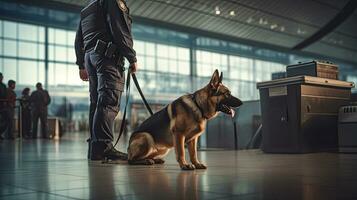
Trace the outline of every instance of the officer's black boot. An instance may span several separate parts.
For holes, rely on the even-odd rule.
[[[102,160],[106,158],[112,160],[127,160],[128,158],[127,154],[121,152],[115,149],[111,143],[97,142],[91,142],[90,153],[89,159],[92,160]]]
[[[106,159],[115,160],[128,160],[128,155],[125,153],[119,151],[114,148],[113,145],[109,145],[105,150],[104,153],[104,157],[108,158]]]

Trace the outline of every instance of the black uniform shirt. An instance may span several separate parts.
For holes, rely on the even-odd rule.
[[[118,46],[118,53],[126,58],[131,64],[137,61],[136,57],[136,53],[133,47],[133,41],[131,29],[132,20],[130,16],[129,9],[126,4],[124,0],[99,0],[99,4],[103,11],[104,16],[107,24],[107,34],[108,32],[111,38],[98,38],[94,37],[90,39],[93,40],[101,39],[105,41],[111,41]],[[83,67],[84,57],[84,49],[83,34],[81,26],[81,22],[77,31],[75,45],[77,60],[76,64],[80,67]],[[94,36],[106,37],[106,34],[98,34]],[[96,42],[88,42],[94,44],[95,44]]]

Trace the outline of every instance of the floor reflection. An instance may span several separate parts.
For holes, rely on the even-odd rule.
[[[176,185],[177,191],[176,189],[178,199],[189,199],[196,200],[201,198],[199,198],[198,187],[198,176],[199,176],[196,171],[181,171],[177,176]]]
[[[104,167],[100,166],[100,162],[97,162],[97,165],[93,165],[93,162],[89,161],[88,164],[89,189],[89,198],[92,199],[99,199],[103,198],[103,194],[108,197],[113,197],[117,196],[116,189],[115,191],[113,167],[112,166]]]
[[[178,166],[173,152],[166,157],[165,165],[141,166],[131,166],[123,162],[115,164],[103,164],[99,162],[91,162],[86,159],[87,148],[86,137],[84,133],[82,139],[63,139],[57,142],[46,140],[0,141],[0,199],[14,200],[23,199],[120,199],[128,200],[133,199],[145,200],[150,199],[160,200],[173,199],[300,199],[306,200],[313,199],[357,199],[357,154],[347,154],[321,153],[292,155],[266,154],[259,151],[205,151],[199,152],[200,158],[208,166],[208,170],[181,171]]]

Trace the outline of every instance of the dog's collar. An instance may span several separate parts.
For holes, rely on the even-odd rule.
[[[198,109],[201,113],[202,117],[207,120],[208,120],[208,117],[205,116],[204,113],[203,109],[200,107],[196,100],[196,93],[195,93],[191,95],[192,97],[193,102],[194,102]]]

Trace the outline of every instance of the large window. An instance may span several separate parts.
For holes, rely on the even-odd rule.
[[[284,71],[285,69],[284,65],[277,63],[259,60],[255,59],[232,55],[210,52],[209,51],[197,50],[196,53],[196,57],[198,81],[198,87],[203,85],[207,82],[209,77],[211,76],[215,69],[217,69],[224,74],[224,82],[232,91],[234,95],[238,95],[241,99],[246,100],[251,100],[259,98],[257,89],[256,88],[256,83],[263,81],[271,80],[271,75],[273,72]]]
[[[228,56],[224,54],[215,53],[206,51],[198,50],[196,52],[196,57],[197,75],[200,76],[206,77],[210,77],[216,68],[217,70],[224,72],[222,73],[228,72]]]
[[[134,47],[137,52],[138,59],[140,63],[141,69],[149,71],[154,71],[168,73],[178,74],[189,75],[190,71],[190,60],[189,49],[170,45],[159,44],[137,40],[138,41],[134,41]]]
[[[243,45],[235,45],[226,41],[220,41],[207,38],[203,40],[192,37],[188,44],[184,42],[191,36],[179,37],[171,31],[160,29],[160,33],[143,28],[143,24],[137,27],[133,26],[133,33],[139,34],[139,39],[134,40],[134,48],[137,53],[139,68],[138,79],[146,93],[154,98],[161,94],[165,95],[178,96],[195,90],[206,85],[215,68],[224,73],[224,83],[230,87],[234,93],[244,100],[251,100],[259,98],[256,86],[257,82],[270,80],[272,73],[286,70],[284,65],[277,62],[267,61],[256,55],[248,56],[247,52],[252,51],[252,48],[239,48]],[[37,82],[44,82],[47,76],[47,86],[51,91],[53,95],[82,96],[88,96],[88,83],[80,80],[78,76],[78,68],[75,64],[76,59],[74,49],[75,31],[49,27],[33,25],[0,20],[0,69],[3,73],[6,81],[10,78],[16,80],[19,85],[32,86]],[[48,43],[48,58],[46,59],[45,44]],[[156,28],[152,27],[149,29],[156,30]],[[226,52],[224,47],[229,47]],[[44,66],[48,66],[47,72]],[[48,59],[48,63],[44,62]]]
[[[49,61],[48,78],[48,82],[50,86],[66,85],[78,86],[82,86],[87,89],[88,84],[80,80],[78,76],[78,67],[74,64],[76,60],[74,48],[75,32],[73,31],[68,31],[60,29],[48,28],[48,39],[49,47],[48,45]]]
[[[45,34],[44,27],[26,24],[0,20],[0,71],[3,73],[5,82],[10,79],[15,80],[19,85],[34,86],[38,82],[45,82],[44,59],[44,53],[45,49],[44,38]]]
[[[229,63],[230,69],[229,78],[244,81],[254,81],[254,68],[253,63],[254,65],[254,61],[255,60],[237,56],[229,56]]]
[[[272,73],[277,72],[281,72],[285,71],[285,66],[281,64],[277,63],[270,62],[258,60],[255,60],[255,72],[256,70],[255,77],[256,75],[255,80],[258,82],[271,80],[271,77]]]
[[[138,78],[141,85],[147,93],[157,95],[158,93],[165,94],[174,94],[176,95],[185,93],[190,91],[190,83],[189,79],[190,73],[190,53],[189,49],[171,45],[167,45],[136,40],[134,42],[134,47],[137,53],[137,57],[139,65],[139,69]]]

